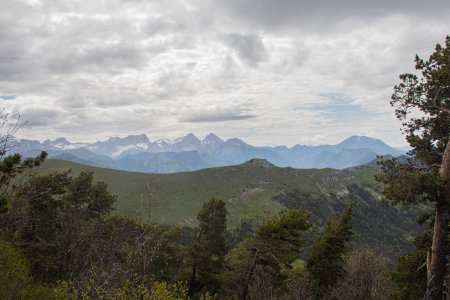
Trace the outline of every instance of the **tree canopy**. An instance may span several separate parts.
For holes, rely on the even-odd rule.
[[[391,101],[391,105],[395,108],[397,118],[402,121],[402,128],[412,149],[409,153],[410,157],[406,163],[395,160],[382,161],[382,171],[376,179],[385,184],[384,194],[387,200],[395,204],[413,205],[422,202],[431,202],[435,204],[435,210],[434,227],[431,250],[427,259],[427,299],[441,299],[444,293],[444,282],[446,274],[446,258],[447,254],[446,243],[450,213],[450,57],[450,37],[447,36],[444,46],[437,44],[434,51],[427,61],[417,56],[415,60],[415,67],[419,74],[407,73],[400,75],[401,83],[395,86]]]

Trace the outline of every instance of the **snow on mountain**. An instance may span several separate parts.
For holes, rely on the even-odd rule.
[[[118,146],[116,147],[116,151],[111,154],[111,157],[115,158],[121,156],[132,154],[142,153],[143,152],[147,152],[148,147],[149,149],[149,144],[143,143],[140,143],[136,144],[131,144],[122,146]]]
[[[150,141],[144,133],[140,135],[130,135],[124,138],[116,137],[109,138],[108,140],[96,142],[87,146],[89,150],[99,154],[103,154],[112,157],[117,157],[132,154],[140,153],[145,152],[149,149],[150,145]]]
[[[285,146],[269,147],[256,147],[236,138],[225,141],[212,133],[200,140],[194,134],[190,133],[174,140],[162,139],[151,142],[145,134],[122,137],[112,137],[106,140],[92,143],[72,143],[65,138],[59,138],[42,142],[24,139],[20,140],[12,138],[9,143],[9,147],[15,152],[33,154],[46,150],[54,156],[70,158],[66,153],[73,155],[85,161],[89,161],[91,165],[98,165],[100,160],[102,166],[116,168],[121,159],[120,168],[127,169],[126,162],[130,163],[130,170],[136,170],[137,166],[131,167],[131,163],[135,165],[146,159],[147,170],[157,171],[158,169],[165,170],[171,169],[179,171],[195,169],[203,164],[197,164],[200,160],[210,167],[226,164],[234,164],[241,163],[253,158],[267,159],[276,166],[302,168],[343,168],[363,164],[375,159],[377,155],[390,155],[397,156],[404,153],[387,145],[383,141],[363,136],[353,136],[335,145],[321,145],[317,146],[297,145],[289,148]],[[167,168],[166,163],[178,167]],[[73,152],[78,149],[84,149],[84,152]],[[131,157],[142,154],[139,159]],[[153,153],[162,155],[144,155]],[[188,162],[192,157],[192,165]],[[174,155],[168,153],[179,153]],[[194,159],[198,153],[198,158]],[[121,160],[126,157],[130,158]]]
[[[152,152],[171,152],[173,142],[168,139],[160,139],[150,143],[149,147],[149,151]]]

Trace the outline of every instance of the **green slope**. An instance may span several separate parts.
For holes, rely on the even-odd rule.
[[[194,225],[195,217],[203,202],[212,197],[220,198],[226,201],[229,214],[229,223],[232,227],[244,219],[257,222],[290,207],[306,209],[313,212],[313,220],[317,228],[322,225],[331,214],[340,212],[351,202],[354,206],[353,220],[357,238],[372,244],[384,244],[389,248],[403,251],[407,241],[417,229],[414,220],[414,213],[386,206],[380,202],[380,187],[373,179],[376,170],[370,167],[360,167],[342,170],[324,169],[299,169],[275,167],[263,160],[253,160],[241,165],[207,169],[191,172],[168,174],[147,174],[92,167],[65,161],[47,160],[41,168],[43,172],[72,169],[75,174],[83,170],[93,171],[97,180],[106,181],[111,192],[117,194],[119,199],[116,205],[116,212],[123,215],[147,219],[150,211],[152,221],[170,224]]]

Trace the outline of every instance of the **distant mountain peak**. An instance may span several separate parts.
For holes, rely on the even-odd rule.
[[[145,134],[141,134],[137,135],[129,135],[125,138],[123,139],[135,141],[141,143],[150,143],[150,141],[147,135]]]
[[[70,142],[64,137],[60,137],[56,139],[52,142],[55,143],[62,143],[67,144]]]
[[[208,136],[207,134],[203,140],[211,139],[218,140],[222,141],[222,139],[221,139],[216,135],[213,133],[209,133]]]
[[[188,133],[187,135],[182,138],[184,139],[195,140],[193,139],[200,141],[193,133]]]
[[[230,140],[229,138],[226,142],[226,143],[231,144],[247,145],[249,145],[242,140],[237,138],[231,138]]]
[[[381,141],[378,139],[373,138],[366,136],[362,136],[354,135],[345,139],[343,142],[349,141],[356,142],[376,141]]]
[[[222,139],[221,139],[216,135],[212,133],[209,133],[202,141],[203,144],[212,145],[218,145],[224,142]]]
[[[344,140],[335,146],[342,148],[351,149],[353,150],[366,148],[370,149],[375,152],[379,155],[388,154],[394,154],[400,155],[402,152],[389,146],[381,140],[365,136],[358,136],[354,135]]]
[[[200,145],[201,143],[200,139],[199,139],[192,133],[190,133],[180,138],[176,139],[176,143],[185,144],[185,145],[187,144],[196,145]]]
[[[174,144],[187,142],[191,142],[200,143],[201,141],[192,133],[188,133],[187,135],[179,137],[173,140],[172,143]]]

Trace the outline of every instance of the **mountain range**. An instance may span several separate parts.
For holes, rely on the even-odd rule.
[[[212,167],[240,164],[254,158],[266,159],[276,166],[283,167],[306,168],[330,168],[341,169],[365,164],[370,162],[380,155],[387,155],[398,156],[405,152],[391,147],[380,140],[364,136],[352,136],[335,145],[321,145],[315,146],[305,145],[266,147],[253,146],[237,138],[233,138],[225,141],[211,132],[202,141],[191,133],[174,140],[162,139],[151,141],[145,134],[128,136],[123,138],[117,137],[112,137],[104,141],[99,141],[92,143],[72,143],[63,137],[52,140],[39,141],[24,139],[11,139],[9,147],[14,152],[19,153],[26,157],[36,156],[40,151],[47,151],[50,158],[71,161],[87,165],[140,172],[155,173],[168,173],[197,170]]]

